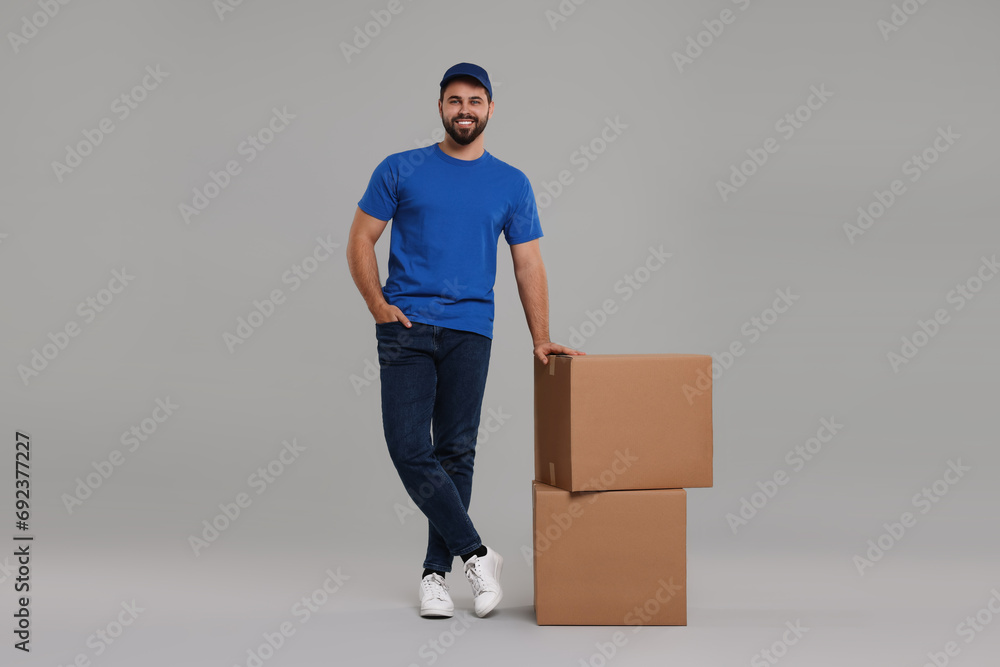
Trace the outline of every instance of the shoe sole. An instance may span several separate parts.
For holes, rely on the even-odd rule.
[[[503,558],[497,553],[497,568],[495,577],[497,581],[499,590],[496,598],[490,606],[481,612],[476,611],[476,615],[481,618],[485,616],[495,609],[497,605],[501,602],[503,595],[502,588],[499,583],[503,564]]]
[[[454,616],[454,611],[429,610],[425,610],[421,609],[420,616],[426,618],[450,618]]]

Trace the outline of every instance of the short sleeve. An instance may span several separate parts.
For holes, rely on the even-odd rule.
[[[394,217],[397,206],[397,193],[396,186],[397,180],[391,167],[389,157],[387,157],[375,168],[368,185],[358,205],[366,213],[380,220],[387,221]]]
[[[506,241],[510,246],[534,240],[543,236],[536,203],[530,182],[525,175],[522,191],[515,203],[514,209],[503,230]]]

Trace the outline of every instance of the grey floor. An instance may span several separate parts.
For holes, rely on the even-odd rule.
[[[293,551],[248,553],[220,548],[195,566],[189,557],[132,549],[81,553],[49,570],[54,555],[41,556],[35,567],[45,584],[35,593],[34,648],[29,659],[4,660],[4,664],[70,665],[81,653],[95,665],[278,665],[289,666],[334,665],[659,665],[664,664],[771,665],[759,652],[781,641],[789,623],[808,630],[792,645],[775,647],[782,665],[924,665],[928,651],[942,651],[947,641],[956,641],[960,651],[948,663],[967,667],[995,665],[1000,642],[1000,629],[986,626],[967,643],[953,628],[988,602],[991,586],[1000,586],[994,561],[918,560],[911,554],[889,554],[862,578],[843,557],[791,551],[726,553],[690,551],[688,627],[538,627],[533,616],[530,566],[512,552],[504,570],[505,598],[499,610],[483,620],[462,612],[472,605],[468,587],[457,571],[449,575],[459,613],[451,621],[421,619],[415,610],[416,577],[391,554],[378,558],[342,557],[339,565]],[[309,617],[292,612],[297,600],[321,587],[327,569],[350,578]],[[91,637],[117,617],[121,602],[133,602],[143,611],[109,646]],[[293,630],[274,653],[258,664],[248,656],[287,622]],[[206,567],[214,573],[210,586],[202,576]],[[982,605],[968,604],[981,596]]]

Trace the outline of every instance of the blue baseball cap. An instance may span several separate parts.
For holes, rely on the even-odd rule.
[[[460,63],[453,66],[446,71],[441,81],[440,85],[443,90],[449,81],[454,78],[460,76],[471,76],[482,84],[486,89],[491,100],[493,95],[492,87],[486,70],[477,65],[469,63]]]

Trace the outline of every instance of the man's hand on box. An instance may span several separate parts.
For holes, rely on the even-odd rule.
[[[560,344],[549,341],[544,343],[539,344],[534,347],[534,356],[541,360],[544,365],[548,363],[547,355],[552,354],[581,355],[585,355],[585,352],[579,351]]]

